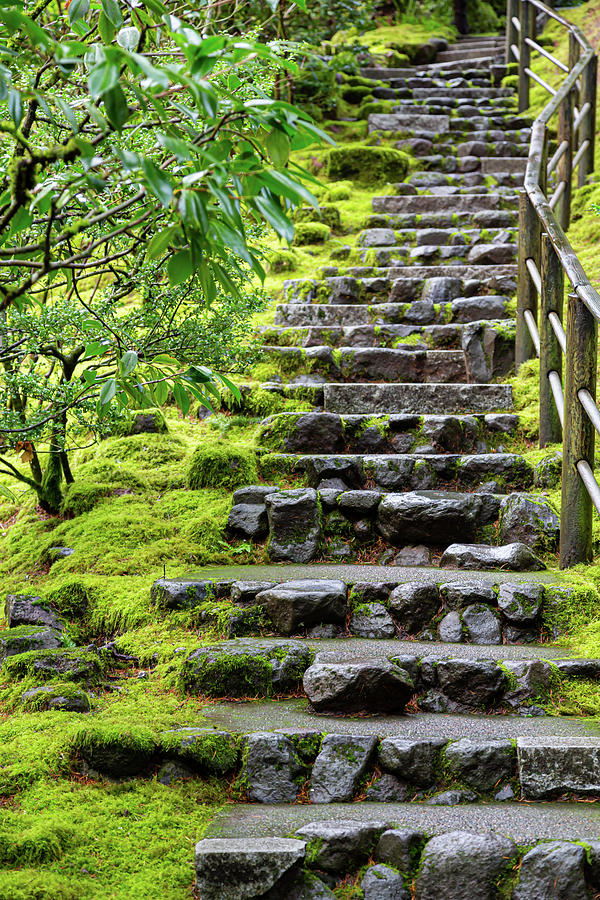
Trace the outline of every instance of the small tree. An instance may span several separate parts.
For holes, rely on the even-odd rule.
[[[225,376],[215,374],[210,362],[210,341],[200,339],[202,316],[192,314],[187,325],[180,321],[182,285],[196,312],[245,296],[240,286],[264,277],[256,224],[269,227],[286,240],[294,235],[287,209],[316,200],[304,185],[311,177],[289,161],[290,151],[324,136],[297,108],[271,98],[268,91],[284,62],[265,44],[220,34],[205,37],[196,25],[197,11],[179,4],[176,17],[158,0],[146,0],[124,9],[113,0],[71,0],[67,14],[39,2],[29,14],[17,5],[0,10],[0,156],[5,174],[0,181],[0,361],[5,372],[0,428],[6,448],[18,449],[31,471],[27,477],[4,454],[0,469],[33,486],[46,510],[58,510],[61,478],[71,478],[66,452],[69,421],[94,432],[112,403],[141,406],[158,402],[170,392],[185,412],[193,398],[206,405]],[[46,465],[40,463],[39,441],[47,445]],[[161,296],[144,290],[144,284],[154,283]],[[122,304],[133,309],[123,316]]]

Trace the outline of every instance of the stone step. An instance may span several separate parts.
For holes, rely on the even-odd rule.
[[[496,449],[503,441],[516,438],[519,425],[518,416],[504,413],[481,414],[462,416],[441,415],[437,416],[407,415],[353,415],[341,416],[331,413],[279,413],[262,420],[257,440],[260,446],[289,453],[316,452],[381,453],[407,453],[422,452],[427,447],[429,452],[445,453],[472,452],[484,453]]]
[[[261,463],[261,471],[266,481],[274,481],[287,475],[305,475],[309,485],[318,489],[323,479],[341,478],[347,488],[353,490],[369,488],[376,491],[398,491],[460,489],[472,490],[476,488],[497,493],[507,493],[512,489],[532,488],[533,484],[533,468],[518,454],[500,452],[463,455],[449,453],[437,454],[424,444],[425,452],[376,454],[366,453],[358,455],[333,453],[304,455],[285,453],[270,453]],[[357,498],[357,509],[359,504],[365,502],[365,498]]]
[[[510,265],[517,262],[518,247],[513,242],[467,245],[456,244],[445,246],[435,243],[428,245],[423,243],[413,247],[401,246],[375,247],[363,250],[360,254],[362,261],[367,265],[384,268],[402,266],[408,269],[425,264],[435,264],[453,269],[458,264]],[[436,190],[431,188],[431,194]]]
[[[393,229],[389,228],[367,228],[360,232],[357,239],[358,246],[365,248],[376,247],[374,248],[423,245],[454,246],[473,246],[479,243],[502,243],[509,240],[516,235],[516,229],[496,228],[483,228],[458,226],[439,228],[424,227],[420,222],[418,227]],[[418,175],[429,175],[435,173],[423,172]]]
[[[490,87],[486,88],[480,87],[475,88],[471,87],[453,87],[448,89],[447,99],[452,100],[455,106],[462,99],[475,99],[479,100],[498,99],[509,100],[513,105],[515,99],[514,92],[510,89]],[[433,102],[439,96],[446,96],[440,92],[438,96],[435,90],[430,87],[414,88],[412,92],[415,99],[429,101],[433,98]]]
[[[501,384],[476,385],[458,384],[427,384],[423,385],[381,384],[340,385],[327,384],[323,386],[325,411],[343,415],[352,414],[391,414],[438,415],[464,413],[486,413],[511,411],[513,407],[512,389],[509,385]]]
[[[599,679],[600,660],[545,659],[542,647],[511,647],[519,653],[505,654],[504,648],[462,644],[451,647],[431,642],[421,655],[412,642],[410,652],[402,652],[402,642],[353,638],[322,642],[330,646],[321,648],[318,641],[245,637],[201,646],[188,652],[180,671],[180,689],[191,695],[235,699],[304,694],[310,703],[309,711],[315,713],[314,728],[318,729],[319,713],[351,715],[367,712],[400,715],[409,704],[411,711],[440,714],[463,713],[475,716],[493,712],[499,714],[544,715],[543,706],[559,691],[563,680]]]
[[[481,48],[476,47],[472,49],[464,48],[454,50],[442,51],[437,54],[436,62],[441,64],[448,63],[457,63],[462,65],[465,61],[472,65],[475,63],[479,64],[483,64],[492,60],[501,53],[500,48],[496,52],[494,47],[488,49],[487,47]]]
[[[458,213],[465,212],[472,214],[483,211],[496,210],[516,209],[516,202],[509,203],[506,198],[498,194],[489,194],[475,197],[469,196],[446,197],[400,196],[388,196],[374,197],[372,201],[373,212],[390,213],[412,213],[416,214],[435,213],[450,211]]]
[[[451,323],[471,323],[484,320],[491,321],[510,317],[506,307],[508,300],[505,296],[488,295],[483,297],[458,298],[450,303],[434,304],[418,301],[408,303],[334,304],[302,303],[279,304],[276,309],[275,324],[286,327],[297,326],[316,326],[327,328],[345,323],[349,326],[382,326],[386,323],[405,324],[400,327],[416,327],[422,323],[439,323],[432,326],[425,325],[425,330],[430,327],[432,332]],[[508,337],[512,341],[512,333]]]
[[[518,224],[518,214],[516,210],[487,210],[472,212],[465,210],[454,212],[450,210],[444,210],[439,212],[428,212],[421,214],[416,212],[395,214],[391,213],[381,213],[370,215],[367,224],[369,228],[379,228],[383,227],[398,228],[435,228],[460,229],[470,227],[476,228],[497,229],[515,228]]]
[[[473,328],[464,324],[449,324],[420,326],[415,325],[389,324],[333,326],[318,325],[303,327],[284,327],[266,326],[259,329],[261,340],[266,345],[302,347],[326,346],[333,347],[369,347],[392,348],[411,345],[418,349],[463,349],[469,335],[473,332]],[[502,336],[509,342],[514,341],[514,320],[507,321],[487,320],[485,325],[502,332]],[[278,306],[276,316],[278,316],[280,308]]]
[[[376,279],[376,287],[381,283],[380,278],[394,282],[392,293],[396,300],[400,295],[405,296],[403,285],[412,290],[415,283],[451,278],[454,284],[459,279],[463,281],[463,291],[470,294],[501,293],[514,293],[516,288],[517,265],[501,264],[456,263],[450,272],[447,266],[431,265],[412,266],[408,276],[404,266],[375,267],[363,266],[349,266],[344,271],[346,277],[361,279]],[[431,200],[460,199],[460,198],[420,196],[423,201]]]
[[[465,356],[462,350],[425,350],[413,349],[410,345],[406,348],[395,349],[378,347],[342,347],[334,352],[327,346],[306,348],[264,346],[262,350],[263,359],[278,364],[288,381],[293,381],[294,376],[309,375],[316,381],[322,379],[332,383],[354,383],[378,381],[384,382],[423,383],[455,383],[467,379]]]
[[[516,173],[524,175],[527,167],[527,157],[482,157],[480,170],[484,175],[493,174],[500,172]]]

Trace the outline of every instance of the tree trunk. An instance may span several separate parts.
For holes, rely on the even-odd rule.
[[[62,500],[62,491],[61,486],[63,474],[61,461],[62,449],[54,440],[50,445],[50,451],[48,455],[48,460],[44,472],[41,484],[37,490],[39,502],[42,509],[47,512],[55,515],[59,513]]]
[[[467,15],[467,0],[454,0],[454,13],[455,25],[460,34],[467,34],[468,30]]]

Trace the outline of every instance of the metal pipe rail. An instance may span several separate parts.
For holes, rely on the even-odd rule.
[[[595,435],[600,433],[600,412],[596,404],[597,337],[600,318],[600,295],[592,286],[565,233],[570,223],[572,191],[576,172],[578,186],[584,185],[594,166],[597,65],[597,56],[581,31],[540,0],[507,0],[507,65],[517,63],[519,78],[519,112],[529,108],[530,83],[535,82],[551,94],[551,99],[533,123],[523,191],[519,201],[519,251],[516,354],[517,367],[530,358],[540,357],[539,413],[540,445],[563,442],[560,566],[564,568],[592,558],[592,507],[600,514],[600,487],[593,472]],[[568,33],[568,62],[564,62],[544,49],[536,39],[536,16],[538,11],[557,22]],[[563,77],[559,86],[555,88],[532,69],[532,53],[552,63]],[[549,122],[558,118],[558,146],[548,160],[551,137]],[[567,288],[566,328],[562,325],[566,284]],[[553,185],[549,194],[548,181],[554,172]]]

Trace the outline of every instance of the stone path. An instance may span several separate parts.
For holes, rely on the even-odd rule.
[[[231,534],[268,543],[272,566],[206,571],[186,582],[159,582],[152,588],[155,602],[171,609],[206,599],[231,600],[230,641],[193,652],[183,667],[187,689],[219,700],[206,708],[206,721],[218,734],[246,736],[237,769],[240,803],[215,820],[210,837],[298,836],[309,844],[253,846],[252,853],[272,873],[248,894],[233,886],[210,887],[211,866],[247,859],[248,845],[202,842],[196,856],[201,897],[268,896],[313,898],[334,896],[329,889],[373,857],[379,864],[363,881],[364,898],[404,898],[420,858],[415,897],[492,898],[500,881],[514,898],[582,898],[600,887],[597,843],[587,859],[580,847],[562,842],[527,852],[518,877],[515,864],[524,853],[510,839],[529,846],[542,839],[595,840],[600,831],[596,808],[576,800],[600,798],[600,736],[582,720],[544,717],[541,705],[562,678],[599,678],[600,660],[564,660],[564,650],[542,643],[557,636],[542,626],[542,610],[565,597],[559,579],[549,578],[539,557],[556,544],[559,523],[547,504],[525,493],[552,477],[546,466],[535,471],[518,452],[506,452],[518,429],[510,387],[502,382],[514,362],[517,198],[528,151],[530,121],[516,113],[513,91],[499,87],[498,40],[469,39],[440,53],[428,69],[366,70],[398,99],[395,112],[370,116],[369,132],[390,131],[420,159],[419,169],[390,196],[374,197],[372,218],[360,237],[362,265],[327,270],[322,278],[288,282],[274,325],[262,333],[269,357],[282,363],[289,382],[264,387],[314,402],[315,412],[273,416],[262,425],[263,474],[272,483],[238,490],[230,519]],[[321,881],[289,884],[303,854]],[[278,638],[256,637],[265,622]],[[279,489],[295,477],[303,479],[303,487]],[[427,841],[433,834],[464,833]]]

